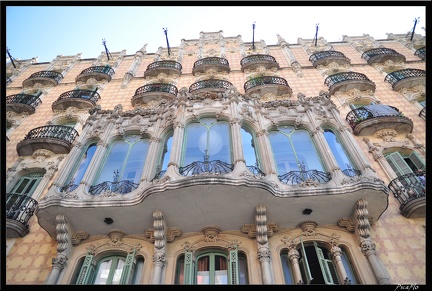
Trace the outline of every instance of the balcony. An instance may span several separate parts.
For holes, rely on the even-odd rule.
[[[44,87],[48,87],[57,86],[59,82],[59,81],[63,79],[63,75],[62,74],[55,71],[41,71],[33,74],[22,83],[23,87],[32,87],[36,84],[38,83],[42,85]]]
[[[289,171],[288,173],[277,176],[282,183],[290,185],[310,185],[312,184],[317,185],[321,183],[326,183],[330,181],[332,176],[328,173],[316,170],[303,170],[301,171]]]
[[[227,81],[223,80],[213,79],[208,79],[210,80],[205,80],[194,83],[189,87],[189,92],[192,93],[199,93],[204,91],[207,92],[222,93],[229,89],[233,84]]]
[[[85,108],[89,109],[95,107],[96,103],[100,98],[100,96],[97,92],[88,90],[72,90],[61,94],[57,100],[52,104],[52,110],[65,110],[69,107],[73,106],[79,109],[85,109]]]
[[[156,83],[152,84],[148,84],[138,88],[135,92],[135,95],[131,99],[132,106],[149,103],[151,101],[159,101],[164,99],[169,101],[174,100],[177,96],[178,90],[176,86],[170,84],[160,83]]]
[[[91,78],[95,79],[98,82],[110,82],[115,72],[114,71],[111,67],[107,66],[93,66],[95,67],[91,67],[84,70],[77,76],[75,80],[77,83],[80,82],[85,83]]]
[[[374,92],[376,87],[374,83],[363,74],[355,72],[341,72],[343,73],[338,73],[328,76],[323,83],[329,87],[329,91],[331,95],[338,91],[345,92],[355,88],[361,91],[371,90]]]
[[[426,120],[426,107],[425,107],[419,112],[419,116],[424,120]]]
[[[199,60],[194,63],[192,72],[194,76],[198,73],[204,73],[208,70],[213,70],[217,72],[221,71],[224,72],[228,73],[230,72],[230,68],[228,60],[224,58],[214,57],[207,57],[209,58],[204,58]]]
[[[163,60],[165,61],[159,61],[149,64],[145,72],[144,73],[144,77],[148,77],[149,76],[153,77],[163,73],[167,75],[173,74],[176,75],[181,75],[182,65],[179,63],[175,61],[167,60]]]
[[[71,150],[73,142],[78,135],[77,131],[73,128],[68,126],[58,125],[49,125],[47,126],[42,126],[31,130],[24,138],[24,139],[17,144],[17,151],[20,156],[25,156],[32,155],[33,152],[38,149],[45,149],[50,151],[56,154],[67,154]]]
[[[417,85],[421,85],[425,86],[426,80],[425,75],[426,77],[426,73],[424,70],[416,69],[405,69],[396,71],[390,73],[383,79],[391,84],[394,91],[398,91],[403,88],[411,88]]]
[[[372,65],[376,63],[383,63],[387,61],[388,60],[390,60],[395,63],[404,62],[406,61],[406,57],[403,55],[392,49],[386,48],[375,48],[364,52],[361,57],[366,60],[369,65]]]
[[[203,161],[205,162],[197,161],[183,167],[179,167],[179,173],[183,176],[193,176],[202,175],[215,174],[217,175],[222,174],[226,174],[232,172],[235,165],[226,163],[219,160],[212,161]]]
[[[138,188],[139,184],[134,183],[128,180],[123,180],[121,181],[106,181],[96,185],[90,187],[89,192],[92,195],[102,195],[107,192],[110,193],[125,194],[129,193]]]
[[[426,217],[426,184],[425,179],[423,182],[419,177],[412,173],[410,173],[400,176],[393,180],[389,183],[388,187],[400,204],[400,208],[402,215],[408,218],[413,218]]]
[[[312,63],[315,68],[319,66],[327,66],[331,63],[336,63],[341,66],[348,65],[352,64],[351,63],[350,59],[346,57],[343,53],[336,51],[320,51],[322,52],[317,52],[313,54],[309,57],[309,61]]]
[[[392,106],[384,105],[370,105],[366,106],[360,107],[351,111],[347,114],[346,120],[353,130],[353,134],[359,136],[366,136],[371,135],[382,129],[393,129],[399,133],[411,133],[413,129],[413,122],[402,114],[398,109]]]
[[[417,49],[414,54],[414,55],[419,57],[423,60],[427,59],[426,58],[426,47],[422,47],[422,48]]]
[[[251,55],[244,58],[240,61],[242,73],[246,70],[252,71],[253,70],[260,66],[265,68],[269,70],[273,69],[277,69],[279,68],[279,64],[277,63],[275,58],[269,55],[258,54],[252,55]]]
[[[29,227],[28,222],[35,212],[38,206],[38,202],[26,195],[12,194],[6,194],[6,238],[13,238],[24,237],[29,231]]]
[[[271,93],[277,96],[286,95],[291,96],[292,90],[289,86],[287,81],[283,78],[272,76],[265,76],[261,77],[254,78],[246,82],[244,85],[245,95],[250,96],[255,93],[259,94],[263,96],[269,93]]]
[[[26,94],[14,94],[16,95],[11,95],[6,97],[6,110],[9,111],[13,111],[17,113],[21,113],[25,112],[29,114],[33,114],[35,112],[35,108],[40,104],[42,103],[39,97],[34,95]]]

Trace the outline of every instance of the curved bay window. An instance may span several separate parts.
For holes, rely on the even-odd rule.
[[[276,165],[279,178],[281,181],[287,184],[296,184],[307,179],[317,180],[320,182],[327,182],[329,179],[328,173],[323,173],[323,166],[318,153],[308,131],[304,129],[296,129],[292,126],[286,125],[288,126],[280,126],[275,130],[271,130],[268,135],[273,153],[274,160]]]
[[[92,159],[97,147],[96,143],[91,143],[88,147],[82,156],[79,164],[77,164],[72,177],[66,185],[61,188],[61,191],[64,191],[69,192],[75,190],[79,185]]]
[[[350,160],[344,148],[335,134],[331,129],[324,129],[324,136],[339,167],[344,174],[348,176],[355,176],[360,175],[360,171],[356,170]]]
[[[90,187],[90,194],[94,195],[98,195],[105,191],[109,191],[123,194],[128,193],[134,190],[138,187],[140,181],[150,142],[149,140],[136,135],[128,135],[122,140],[117,140],[112,143],[108,154],[99,174],[98,178],[94,186]]]
[[[194,175],[204,173],[217,173],[221,174],[231,172],[233,169],[231,153],[231,141],[229,124],[225,121],[217,121],[216,118],[202,118],[196,123],[192,123],[188,125],[185,136],[182,164],[184,166],[179,169],[180,173],[185,176]]]

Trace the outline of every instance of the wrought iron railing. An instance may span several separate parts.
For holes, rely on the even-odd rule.
[[[419,57],[423,59],[424,60],[426,56],[426,47],[422,47],[422,48],[417,49],[414,54],[414,55]]]
[[[394,179],[389,183],[388,187],[391,191],[396,199],[398,200],[401,205],[400,208],[402,209],[408,202],[413,200],[417,198],[424,197],[426,196],[426,181],[422,182],[421,178],[417,176],[413,173],[409,173],[398,177]]]
[[[55,71],[40,71],[31,75],[27,80],[29,79],[38,78],[49,78],[53,79],[58,82],[63,78],[63,76],[62,74]]]
[[[177,96],[178,90],[176,86],[170,84],[160,83],[155,83],[153,84],[148,84],[138,88],[135,92],[135,95],[131,98],[133,98],[142,94],[152,92],[163,92],[171,94],[175,96]]]
[[[100,96],[97,92],[89,90],[70,90],[72,91],[68,91],[61,94],[57,100],[57,101],[72,98],[77,98],[84,99],[94,102],[92,103],[96,103],[100,98]]]
[[[201,89],[224,89],[226,90],[230,88],[233,84],[229,82],[224,80],[210,79],[209,80],[205,80],[194,83],[189,87],[189,92],[191,93],[194,91]]]
[[[325,183],[331,180],[331,176],[330,173],[320,171],[313,169],[314,170],[295,171],[291,171],[282,175],[277,176],[282,183],[287,184],[293,185],[300,184],[306,182],[310,182]]]
[[[248,165],[250,166],[246,166],[251,173],[255,175],[264,176],[265,176],[264,172],[262,172],[260,168],[256,166],[254,166]]]
[[[158,172],[152,180],[160,179],[165,175],[166,171],[167,170],[162,170]]]
[[[6,104],[15,104],[13,103],[25,104],[35,108],[40,104],[42,103],[39,97],[34,95],[20,93],[20,94],[11,95],[6,97]]]
[[[109,75],[111,77],[113,76],[115,72],[114,71],[111,67],[107,66],[92,66],[94,67],[90,67],[83,70],[79,75],[87,75],[95,73],[101,73]]]
[[[120,181],[106,181],[96,185],[90,187],[88,192],[92,195],[99,195],[107,191],[112,193],[125,194],[129,193],[138,188],[139,184],[131,182],[132,181],[127,180],[124,180]]]
[[[426,72],[425,70],[417,69],[403,69],[401,70],[395,71],[386,75],[384,81],[389,82],[392,86],[392,88],[395,88],[396,84],[400,81],[409,78],[415,78],[424,77],[426,76]]]
[[[426,107],[425,107],[419,112],[419,116],[424,120],[426,120]]]
[[[175,61],[169,60],[165,60],[161,61],[157,61],[152,63],[148,65],[146,71],[159,68],[172,68],[177,70],[180,71],[182,70],[182,65],[179,63]]]
[[[340,72],[342,73],[338,73],[328,76],[323,83],[329,87],[331,87],[341,82],[350,81],[367,81],[372,83],[372,81],[365,75],[361,73],[353,72]]]
[[[265,62],[278,64],[276,60],[273,56],[269,55],[259,54],[255,54],[243,58],[240,62],[240,63],[242,67],[250,64],[257,63],[261,63]]]
[[[342,53],[338,51],[321,51],[313,54],[309,57],[309,61],[312,62],[315,66],[315,64],[317,61],[329,58],[337,58],[345,60],[346,62],[350,63],[350,59],[348,58]]]
[[[400,58],[405,59],[405,57],[396,51],[392,49],[388,48],[375,48],[364,52],[361,57],[367,61],[369,63],[370,60],[377,56],[387,55]]]
[[[229,67],[229,63],[227,59],[218,57],[207,57],[209,58],[204,58],[196,61],[193,66],[193,69],[197,68],[201,66],[208,65],[217,65]]]
[[[75,139],[78,135],[78,132],[73,128],[68,126],[58,125],[46,125],[48,126],[43,126],[30,130],[23,140],[35,139],[40,138],[53,138],[62,140],[71,144]]]
[[[378,104],[380,105],[370,105],[361,107],[354,109],[347,114],[346,119],[353,130],[356,126],[356,125],[365,120],[372,119],[370,118],[385,117],[393,116],[395,117],[406,118],[399,110],[398,108],[391,106]]]
[[[26,195],[15,194],[7,193],[6,196],[6,218],[14,220],[20,222],[27,228],[29,227],[28,222],[36,210],[39,203],[34,199]]]
[[[264,77],[260,77],[254,78],[248,81],[244,84],[244,90],[246,91],[257,86],[268,85],[268,84],[273,85],[277,85],[289,87],[288,82],[284,79],[279,77],[273,76],[262,76]]]
[[[361,176],[361,171],[360,171],[356,169],[351,168],[347,168],[347,169],[342,170],[342,173],[345,175],[350,177]]]
[[[235,165],[218,160],[212,161],[197,161],[185,166],[179,168],[179,173],[184,176],[191,176],[203,174],[225,174],[233,171]]]

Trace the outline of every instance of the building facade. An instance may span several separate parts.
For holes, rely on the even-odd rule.
[[[6,219],[6,284],[396,284],[426,284],[426,240],[425,37],[415,34],[412,40],[404,34],[388,34],[388,39],[376,40],[369,35],[343,37],[341,42],[329,43],[322,37],[314,40],[299,38],[297,44],[288,44],[280,34],[275,44],[244,41],[241,36],[226,37],[220,32],[200,32],[198,39],[184,40],[176,47],[160,47],[157,52],[146,52],[147,43],[133,55],[124,51],[109,53],[90,59],[60,55],[51,62],[39,64],[36,59],[7,63],[6,74]]]

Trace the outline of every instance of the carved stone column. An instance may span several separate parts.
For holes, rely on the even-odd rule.
[[[258,246],[258,260],[260,261],[262,274],[262,280],[263,284],[274,284],[274,280],[271,268],[271,254],[270,250],[268,246],[267,225],[266,210],[264,206],[260,205],[256,207],[256,227],[257,229],[256,234],[256,238]]]
[[[341,258],[341,252],[342,252],[340,247],[338,247],[339,241],[339,236],[333,234],[330,240],[330,242],[332,246],[331,250],[331,254],[333,258],[333,261],[337,270],[339,277],[340,278],[344,280],[345,281],[343,281],[345,285],[350,285],[350,280],[348,279],[346,271]]]
[[[355,225],[356,223],[355,233],[360,243],[360,246],[364,255],[366,256],[373,270],[376,279],[378,284],[382,285],[391,284],[389,275],[386,270],[384,265],[378,255],[375,249],[375,245],[370,237],[370,226],[368,218],[367,201],[363,199],[357,201],[355,208]]]
[[[151,284],[163,284],[162,275],[166,262],[166,256],[165,258],[166,250],[166,225],[163,213],[160,211],[154,211],[153,214],[154,223],[153,221],[154,231],[154,236],[155,240],[154,244],[153,265],[153,269],[152,273]]]
[[[295,57],[290,50],[288,46],[288,43],[278,34],[277,33],[278,43],[282,48],[282,51],[284,55],[285,55],[289,62],[292,67],[293,71],[295,72],[298,77],[303,77],[303,73],[302,73],[300,64],[298,62]]]

